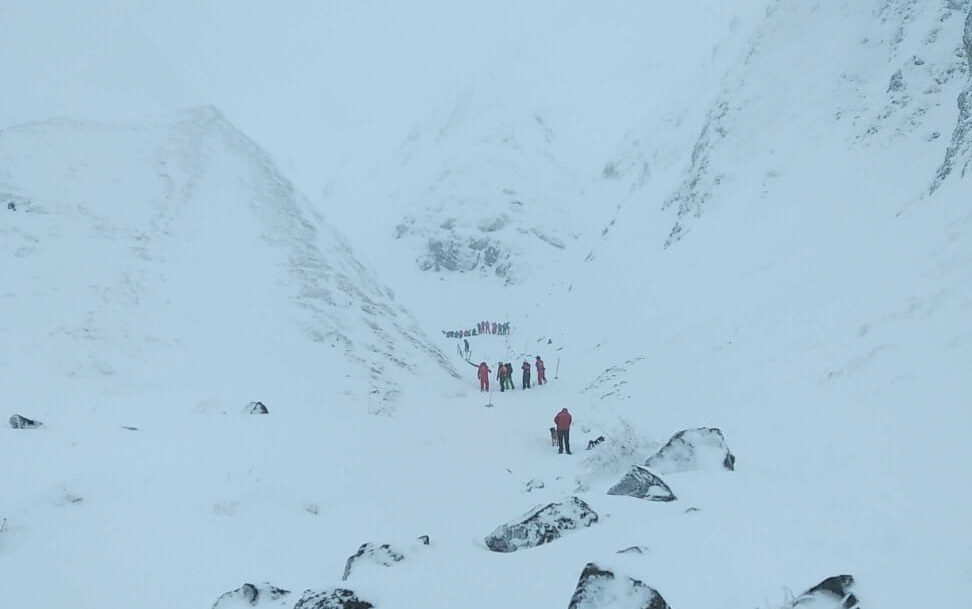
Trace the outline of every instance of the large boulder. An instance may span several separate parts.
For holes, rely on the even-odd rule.
[[[660,474],[664,474],[703,469],[715,469],[734,470],[735,457],[729,450],[721,430],[717,428],[686,429],[677,433],[660,449],[645,461],[645,465]]]
[[[317,592],[310,590],[305,591],[293,609],[372,609],[375,605],[361,599],[351,590],[339,588],[335,588]]]
[[[212,609],[243,609],[249,607],[258,607],[266,609],[275,608],[286,608],[291,606],[290,592],[265,583],[258,585],[246,583],[239,588],[223,594],[217,599]]]
[[[598,515],[585,502],[575,496],[562,503],[553,503],[543,506],[537,506],[518,520],[502,525],[484,539],[488,549],[498,552],[512,552],[541,545],[560,538],[564,532],[584,527],[588,527],[598,521]]]
[[[27,429],[36,428],[42,426],[41,422],[29,419],[18,414],[14,414],[9,419],[10,426],[15,429]]]
[[[670,609],[668,604],[658,592],[640,581],[626,576],[618,576],[614,572],[600,567],[594,563],[588,563],[582,572],[569,605],[568,609]]]
[[[860,609],[859,601],[853,593],[855,583],[854,578],[850,575],[831,576],[803,593],[782,609]]]
[[[676,500],[675,496],[665,482],[646,468],[642,466],[635,465],[623,478],[608,491],[608,495],[620,495],[649,500],[666,502]]]

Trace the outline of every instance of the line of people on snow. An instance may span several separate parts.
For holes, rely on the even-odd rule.
[[[442,333],[448,338],[459,338],[489,334],[500,335],[508,335],[510,332],[511,322],[491,322],[483,321],[478,323],[475,327],[469,329],[454,331],[447,331],[443,330]]]
[[[511,362],[497,362],[496,378],[499,382],[501,393],[507,389],[513,390],[515,386],[513,379],[513,367]],[[489,384],[492,371],[484,360],[477,368],[477,376],[480,382],[480,390],[487,393],[490,389]],[[525,359],[521,365],[522,375],[522,389],[531,389],[531,364]],[[542,359],[538,354],[535,361],[535,365],[537,373],[537,385],[547,384],[545,372],[545,365]]]

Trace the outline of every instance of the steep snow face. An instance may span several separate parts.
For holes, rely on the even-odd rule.
[[[401,381],[422,367],[433,366],[453,375],[452,369],[386,289],[356,259],[344,239],[307,205],[262,150],[211,109],[201,109],[172,118],[137,124],[107,125],[57,120],[8,129],[0,135],[0,196],[5,206],[0,241],[4,257],[3,297],[0,301],[0,361],[10,374],[7,393],[19,402],[39,402],[55,379],[64,379],[83,396],[103,393],[119,397],[138,391],[154,391],[209,404],[214,382],[227,390],[215,399],[270,401],[294,391],[321,400],[337,398],[367,401],[372,408],[389,408],[402,388]]]

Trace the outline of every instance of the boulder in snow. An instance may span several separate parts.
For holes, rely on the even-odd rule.
[[[14,414],[9,419],[10,426],[15,429],[27,429],[36,428],[42,426],[41,422],[29,419],[18,414]]]
[[[600,567],[594,563],[588,563],[582,572],[569,605],[568,609],[669,609],[669,605],[658,592],[640,581],[626,576],[618,576],[614,572]]]
[[[665,482],[646,468],[642,466],[635,465],[623,478],[608,491],[608,495],[620,495],[655,501],[667,502],[677,499]]]
[[[259,401],[254,401],[249,403],[248,403],[244,410],[244,414],[269,414],[269,411],[267,407],[263,402]]]
[[[310,590],[305,591],[293,609],[372,609],[375,605],[361,599],[352,590],[338,588],[315,592]]]
[[[484,540],[489,549],[498,552],[512,552],[541,545],[559,538],[564,532],[584,527],[588,527],[598,521],[598,515],[585,502],[575,496],[562,503],[552,503],[545,506],[538,506],[516,521],[501,525]]]
[[[645,465],[655,471],[664,474],[701,469],[717,469],[734,470],[735,457],[729,450],[721,430],[717,428],[686,429],[677,433],[657,452],[646,460]]]
[[[278,588],[267,583],[256,585],[246,583],[238,589],[225,593],[218,598],[212,609],[241,609],[247,607],[271,608],[276,607],[284,608],[290,606],[289,591]]]
[[[853,593],[854,579],[850,574],[829,577],[796,598],[782,609],[860,609],[859,601]]]
[[[377,545],[370,543],[366,543],[361,545],[356,553],[348,558],[346,564],[342,580],[347,580],[351,574],[355,564],[362,562],[366,562],[385,567],[389,567],[404,560],[405,558],[404,554],[395,550],[388,544]]]

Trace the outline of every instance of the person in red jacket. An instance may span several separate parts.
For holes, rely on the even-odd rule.
[[[546,384],[545,369],[544,363],[539,355],[536,358],[535,365],[537,372],[537,384],[540,385]]]
[[[559,454],[563,454],[565,448],[568,455],[572,454],[570,449],[569,438],[569,433],[572,420],[572,417],[565,407],[554,417],[559,448]]]
[[[478,377],[480,381],[481,392],[489,392],[489,376],[491,372],[487,365],[485,361],[484,361],[479,364],[478,371]]]

